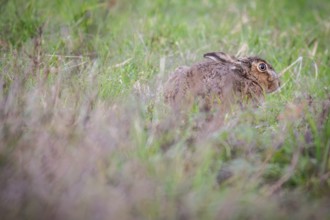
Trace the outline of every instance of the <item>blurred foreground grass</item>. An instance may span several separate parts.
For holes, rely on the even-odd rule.
[[[0,3],[0,44],[1,50],[0,73],[0,209],[1,219],[312,219],[327,219],[330,215],[330,164],[329,160],[330,138],[330,77],[329,73],[330,3],[324,0],[270,1],[217,1],[213,0],[191,1],[181,0],[159,1],[98,0],[78,1],[7,0]],[[257,109],[238,110],[227,114],[224,123],[220,125],[215,121],[201,130],[195,127],[208,116],[193,109],[183,117],[176,116],[162,103],[161,88],[168,74],[179,65],[188,64],[201,60],[202,54],[211,51],[223,51],[233,54],[249,55],[256,54],[268,60],[279,72],[294,63],[281,78],[285,85],[280,92],[269,95],[264,105]]]

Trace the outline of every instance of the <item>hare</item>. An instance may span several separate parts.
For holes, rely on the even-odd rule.
[[[222,52],[213,52],[204,54],[205,61],[192,65],[191,67],[185,66],[178,67],[170,76],[164,87],[164,94],[165,102],[177,107],[181,106],[186,103],[191,103],[197,99],[204,109],[209,109],[216,105],[228,106],[229,104],[238,102],[242,103],[251,101],[256,104],[260,104],[264,99],[264,94],[276,91],[280,85],[280,81],[273,67],[264,60],[256,56],[237,58]]]

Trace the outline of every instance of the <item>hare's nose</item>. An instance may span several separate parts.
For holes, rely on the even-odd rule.
[[[270,81],[279,80],[277,73],[274,71],[272,71],[268,74],[270,75],[269,78]]]

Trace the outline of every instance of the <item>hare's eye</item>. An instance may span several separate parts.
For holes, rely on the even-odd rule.
[[[259,63],[258,67],[259,71],[265,71],[267,68],[266,64],[264,63]]]

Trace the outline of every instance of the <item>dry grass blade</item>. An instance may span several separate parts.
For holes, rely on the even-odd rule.
[[[81,66],[83,66],[85,64],[90,63],[87,61],[79,63],[78,64],[67,67],[64,68],[64,70],[67,70]]]
[[[133,58],[129,58],[120,63],[113,65],[114,68],[119,68],[124,66],[130,62]]]
[[[164,76],[165,71],[166,57],[162,57],[160,60],[160,70],[159,71],[160,77]]]
[[[313,49],[310,51],[309,52],[310,55],[313,59],[315,57],[318,47],[318,43],[319,45],[318,41],[315,41],[314,44]]]
[[[45,56],[50,57],[58,57],[65,58],[80,59],[87,58],[87,56],[77,55],[79,56],[69,55],[54,54],[45,54]]]
[[[237,53],[236,54],[236,55],[234,56],[239,57],[248,51],[249,48],[247,43],[245,42],[244,42]]]
[[[279,73],[279,77],[282,77],[286,72],[297,64],[300,66],[298,68],[298,72],[296,76],[297,79],[300,75],[301,70],[302,68],[302,64],[303,58],[300,56],[297,60],[292,63],[287,67]],[[288,80],[280,86],[275,92],[272,93],[274,94],[280,92],[287,84],[290,81]]]
[[[279,77],[281,77],[290,69],[298,63],[299,65],[299,70],[297,76],[298,77],[300,75],[301,69],[303,58],[301,55],[297,60],[292,63],[287,67],[279,73]]]
[[[318,67],[316,63],[317,62],[313,62],[315,70],[315,79],[318,79]]]

